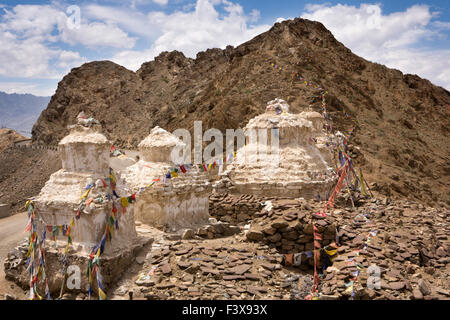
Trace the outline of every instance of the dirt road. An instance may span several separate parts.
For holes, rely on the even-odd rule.
[[[23,299],[25,296],[23,291],[11,282],[5,280],[4,267],[4,260],[6,257],[8,252],[23,239],[27,237],[27,234],[23,232],[26,227],[27,219],[26,211],[6,218],[0,219],[0,299],[3,299],[4,294],[7,293],[12,294],[19,298]]]

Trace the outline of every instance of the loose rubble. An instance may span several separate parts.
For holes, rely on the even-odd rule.
[[[129,292],[133,292],[133,299],[222,299],[305,299],[312,290],[314,259],[308,258],[298,266],[287,266],[284,253],[298,253],[312,248],[312,238],[308,224],[313,218],[324,233],[322,245],[333,242],[338,242],[338,254],[331,265],[320,272],[320,299],[327,300],[365,299],[376,300],[419,300],[450,299],[449,267],[448,210],[428,207],[409,201],[391,201],[385,198],[359,199],[355,210],[343,204],[346,200],[342,198],[325,219],[314,217],[313,212],[323,206],[323,202],[299,199],[283,200],[271,200],[273,206],[270,212],[263,208],[253,215],[254,219],[240,223],[243,232],[232,237],[208,239],[171,240],[155,235],[155,242],[145,256],[145,260],[136,273],[130,276],[126,285],[122,284],[113,291],[113,299],[129,299]],[[303,228],[294,229],[297,234],[295,240],[288,240],[289,229],[293,223],[300,224]],[[288,241],[294,241],[292,247],[288,247]],[[230,196],[220,195],[225,199]]]

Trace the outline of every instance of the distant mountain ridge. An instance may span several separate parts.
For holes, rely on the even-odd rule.
[[[31,136],[31,129],[41,113],[47,106],[50,100],[50,97],[45,97],[35,96],[31,94],[15,94],[17,93],[9,94],[4,92],[0,92],[0,127],[13,129],[21,133],[22,135]]]

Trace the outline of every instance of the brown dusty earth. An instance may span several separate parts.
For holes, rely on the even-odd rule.
[[[26,139],[26,138],[15,131],[11,129],[3,128],[1,129],[0,130],[0,152],[2,151],[13,144],[13,143],[17,141]]]
[[[338,226],[340,247],[332,266],[323,271],[319,290],[325,299],[348,299],[351,295],[350,284],[353,280],[354,299],[450,299],[449,235],[450,227],[448,223],[449,211],[437,209],[406,201],[391,202],[387,199],[361,200],[355,209],[339,206],[326,218]],[[318,210],[325,204],[314,201],[301,201],[297,206],[286,208],[274,201],[274,210],[270,213],[263,210],[251,223],[251,228],[246,237],[243,233],[235,237],[209,240],[185,240],[171,241],[165,240],[152,229],[148,231],[155,239],[152,249],[141,253],[130,271],[110,294],[112,299],[129,299],[129,291],[133,292],[133,298],[162,299],[302,299],[311,291],[313,259],[306,259],[300,267],[286,266],[283,255],[278,253],[275,243],[247,240],[255,228],[273,228],[276,234],[290,234],[292,230],[286,229],[279,219],[292,223],[293,209],[304,219],[304,213]],[[378,266],[381,276],[380,289],[368,289],[368,266]],[[145,232],[146,226],[138,226],[141,233]],[[320,227],[320,219],[311,217]],[[357,269],[361,274],[355,276]]]
[[[10,209],[12,213],[23,211],[23,207],[27,199],[37,195],[48,180],[51,174],[62,168],[58,153],[53,150],[43,149],[21,148],[10,147],[0,152],[0,203],[5,203],[10,205]]]
[[[253,219],[250,231],[234,237],[209,240],[183,240],[169,241],[163,238],[162,233],[141,225],[137,228],[142,233],[146,232],[155,239],[153,245],[139,255],[127,274],[110,293],[111,299],[129,299],[129,291],[133,292],[134,299],[302,299],[310,293],[313,280],[312,274],[313,258],[305,259],[299,267],[286,266],[283,255],[276,249],[276,243],[248,240],[262,226],[266,230],[273,228],[276,232],[262,231],[283,235],[291,233],[280,221],[292,223],[293,207],[302,220],[306,211],[319,227],[321,219],[312,217],[310,213],[322,207],[324,203],[313,201],[301,201],[297,206],[285,208],[275,200],[273,212],[261,211],[257,218]],[[325,219],[337,224],[340,246],[332,267],[323,270],[319,290],[325,299],[350,299],[353,290],[353,299],[450,299],[449,235],[450,227],[448,223],[449,211],[427,207],[411,202],[374,199],[366,200],[361,199],[355,209],[339,206]],[[368,288],[369,277],[375,275],[368,272],[370,266],[376,266],[380,273],[379,289]],[[354,275],[359,269],[360,275]]]
[[[313,222],[320,229],[326,230],[328,225],[336,226],[339,248],[332,266],[322,269],[323,259],[320,265],[320,282],[319,291],[324,299],[339,300],[352,299],[425,300],[450,300],[450,269],[449,210],[426,207],[421,204],[405,200],[394,201],[377,196],[372,199],[354,198],[356,206],[353,210],[342,196],[326,218],[319,218],[310,214],[323,207],[324,202],[296,199],[297,203],[273,200],[273,210],[264,209],[251,214],[251,220],[240,223],[241,233],[235,236],[213,239],[194,238],[189,240],[181,240],[179,236],[161,231],[137,222],[137,230],[140,236],[154,238],[152,244],[144,247],[116,285],[108,290],[108,299],[130,299],[130,291],[135,299],[303,299],[310,293],[313,282],[313,259],[305,256],[299,266],[288,266],[278,247],[289,244],[289,237],[294,231],[301,235],[292,241],[301,245],[312,237],[312,228],[304,225]],[[87,298],[83,293],[76,295],[66,293],[63,298],[83,300]],[[376,267],[381,276],[375,282],[369,279],[375,276],[369,267]],[[311,241],[307,241],[304,251],[312,251]],[[9,294],[14,293],[6,284],[2,286]],[[369,287],[370,283],[379,284],[379,288]],[[22,221],[13,228],[23,228]],[[323,247],[326,241],[320,241]],[[290,253],[299,253],[292,249]]]

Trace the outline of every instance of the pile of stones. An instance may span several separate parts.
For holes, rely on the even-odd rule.
[[[200,227],[196,229],[185,229],[181,230],[177,235],[168,235],[168,238],[173,240],[184,239],[182,240],[195,239],[212,239],[225,237],[232,236],[241,232],[241,228],[237,226],[232,225],[228,223],[220,221],[219,222],[214,218],[210,218],[209,224],[205,224]]]
[[[331,216],[324,218],[319,216],[311,215],[311,208],[306,200],[300,199],[274,199],[270,201],[271,205],[268,211],[267,207],[256,214],[250,229],[246,233],[246,239],[250,241],[259,241],[277,249],[281,253],[298,253],[313,250],[313,220],[323,240],[323,245],[328,245],[336,241],[336,235],[337,227],[335,219]]]
[[[220,221],[234,223],[241,223],[250,220],[259,212],[263,209],[263,204],[267,199],[253,195],[236,195],[229,193],[213,193],[209,199],[209,211],[210,215]]]
[[[142,269],[127,282],[123,282],[111,293],[113,299],[129,299],[128,295],[131,291],[134,299],[160,300],[167,299],[185,299],[194,300],[203,299],[303,299],[310,292],[313,280],[310,274],[294,275],[291,270],[282,265],[283,257],[275,249],[271,249],[267,246],[255,243],[246,243],[230,237],[225,239],[203,240],[187,240],[175,241],[159,245],[157,241],[153,244],[153,248],[141,261]],[[300,282],[305,285],[299,287]]]
[[[321,283],[319,290],[323,299],[450,299],[450,285],[447,279],[449,275],[450,249],[449,242],[450,227],[448,221],[450,210],[443,208],[425,207],[421,204],[405,200],[392,201],[385,198],[360,199],[355,208],[339,205],[329,211],[326,218],[318,218],[314,213],[320,210],[325,202],[294,200],[288,204],[284,201],[283,209],[274,200],[271,212],[261,212],[253,222],[246,236],[247,241],[265,243],[283,253],[296,253],[313,249],[313,237],[309,222],[313,219],[320,232],[324,233],[320,242],[323,248],[332,240],[338,244],[338,253],[332,264],[324,267],[322,260],[319,265]],[[298,245],[301,239],[309,240],[303,247]],[[310,258],[307,265],[312,266],[314,261]]]

